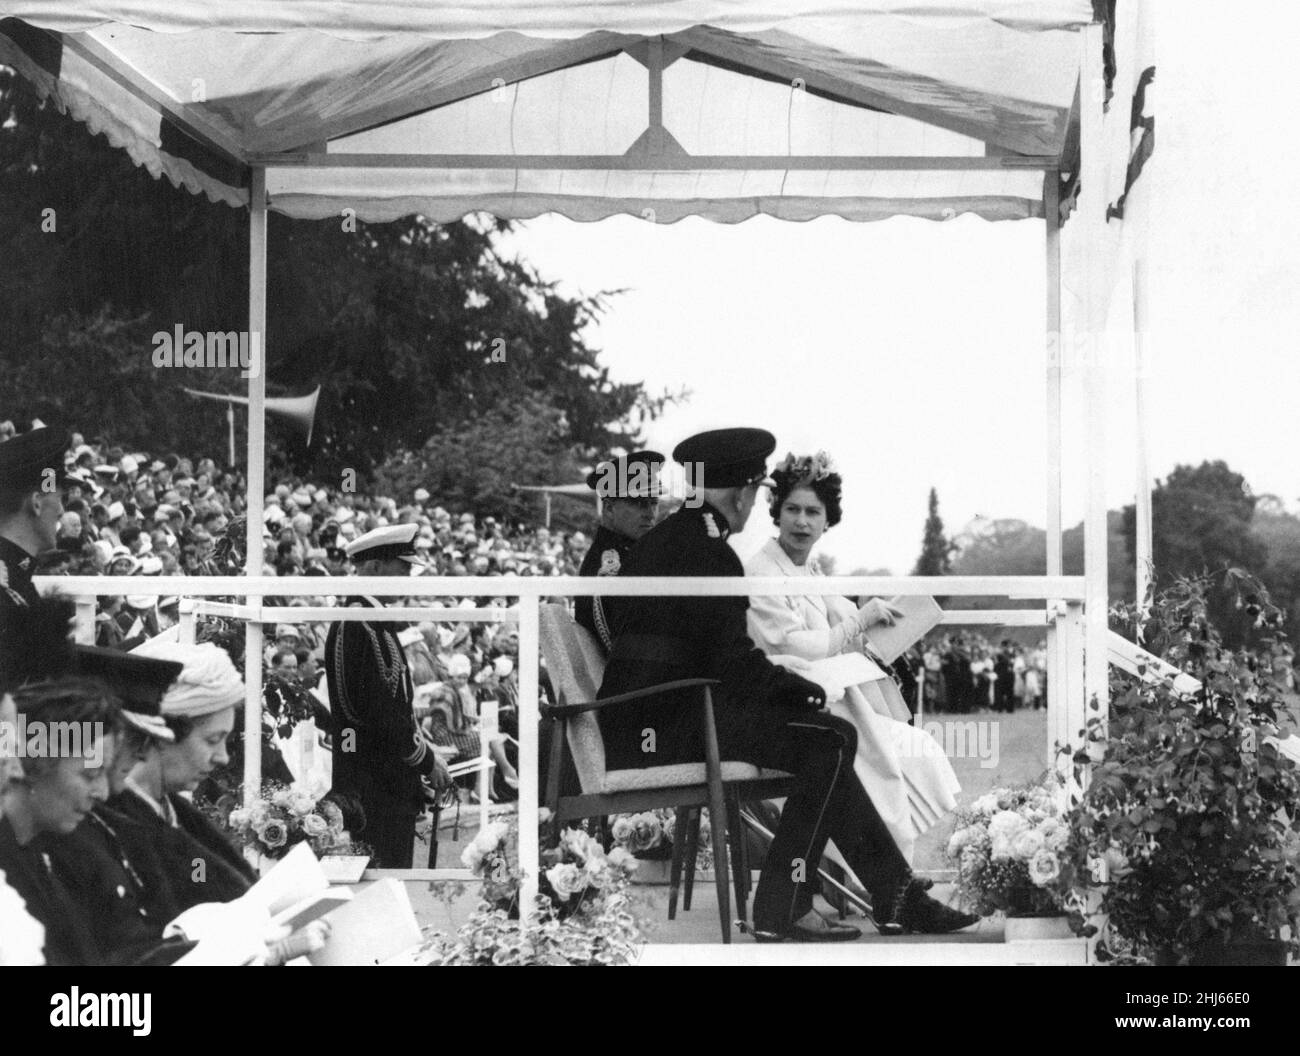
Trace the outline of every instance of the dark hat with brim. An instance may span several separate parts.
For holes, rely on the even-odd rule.
[[[660,470],[666,460],[664,455],[655,451],[645,450],[634,452],[599,463],[586,478],[587,486],[595,491],[601,499],[627,498],[634,499],[661,497],[665,492],[660,478]]]
[[[692,487],[715,488],[742,487],[755,484],[773,485],[773,481],[768,477],[766,461],[775,449],[775,437],[768,431],[756,428],[728,428],[702,432],[683,441],[673,450],[673,458],[684,466],[687,485]]]
[[[175,740],[175,735],[166,725],[161,715],[160,701],[167,689],[182,673],[183,665],[178,662],[135,655],[118,650],[79,645],[73,648],[73,670],[76,674],[103,682],[117,695],[122,703],[124,720],[132,726],[155,739],[170,742]]]
[[[48,427],[33,430],[0,442],[0,494],[14,495],[26,491],[42,490],[48,480],[56,487],[61,488],[74,484],[88,488],[88,483],[71,478],[65,467],[64,456],[67,446],[68,436],[60,430]]]

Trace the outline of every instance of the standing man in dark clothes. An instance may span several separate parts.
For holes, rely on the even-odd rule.
[[[587,478],[587,485],[595,490],[601,505],[600,524],[579,570],[579,576],[618,576],[633,544],[645,535],[656,523],[662,491],[660,469],[665,459],[661,453],[646,450],[634,452],[599,464]],[[614,636],[616,611],[627,598],[582,596],[575,599],[575,620],[596,638],[604,653],[608,655]]]
[[[366,817],[361,839],[372,847],[377,868],[412,868],[416,821],[424,807],[426,783],[439,790],[450,784],[450,775],[417,725],[413,709],[413,686],[398,635],[405,625],[389,621],[363,622],[335,621],[326,640],[325,660],[333,721],[333,792],[356,798]],[[375,528],[350,543],[346,551],[362,576],[408,576],[415,557],[413,542],[420,526],[413,523]],[[348,601],[349,607],[383,607],[379,599],[355,596]]]

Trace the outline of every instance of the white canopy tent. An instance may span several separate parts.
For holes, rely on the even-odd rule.
[[[1138,0],[854,0],[682,0],[641,3],[387,0],[203,0],[0,0],[0,62],[15,67],[50,99],[157,176],[250,213],[250,333],[265,333],[266,212],[382,221],[416,212],[443,223],[480,209],[510,219],[556,212],[584,222],[624,213],[663,223],[694,215],[729,224],[760,214],[798,221],[829,214],[863,222],[906,214],[943,221],[969,212],[989,220],[1042,218],[1046,230],[1048,527],[1046,599],[1050,665],[1061,681],[1050,737],[1076,741],[1088,698],[1106,704],[1105,360],[1095,345],[1104,324],[1122,223],[1107,212],[1123,191],[1131,143],[1127,86],[1136,83],[1133,54],[1120,53],[1117,42],[1134,40]],[[1088,500],[1085,534],[1086,668],[1080,597],[1061,575],[1062,358],[1077,355],[1086,376]],[[250,379],[247,594],[321,593],[321,582],[261,578],[265,369]],[[261,623],[248,627],[248,766],[257,777]],[[536,709],[536,594],[522,607],[521,700]],[[557,580],[547,593],[632,593],[618,583]],[[877,584],[843,577],[827,579],[827,592],[864,593]],[[536,757],[536,733],[521,713],[523,766]],[[117,589],[110,580],[61,583],[89,595]],[[1063,277],[1060,232],[1072,208],[1070,261]],[[212,593],[171,578],[157,585],[167,593]],[[1078,302],[1063,338],[1063,286]],[[535,863],[535,839],[524,826],[521,860]],[[536,789],[524,781],[520,809],[536,809]],[[473,595],[474,581],[457,579],[446,591]],[[1110,65],[1119,105],[1105,109]]]

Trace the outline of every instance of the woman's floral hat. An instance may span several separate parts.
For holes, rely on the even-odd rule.
[[[822,450],[811,455],[798,458],[792,453],[788,453],[784,460],[777,466],[774,472],[794,477],[797,481],[820,481],[837,472],[837,468],[828,453]]]

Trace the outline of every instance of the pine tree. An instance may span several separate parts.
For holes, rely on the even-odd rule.
[[[928,513],[924,528],[922,550],[912,574],[920,576],[936,576],[949,574],[951,567],[951,547],[944,533],[943,523],[938,512],[938,501],[936,489],[932,487],[929,494]]]

